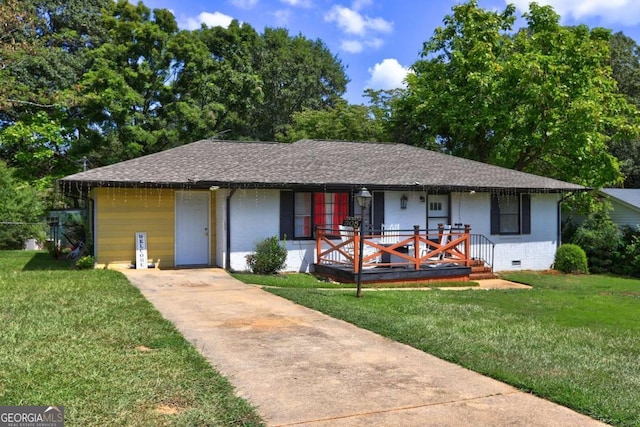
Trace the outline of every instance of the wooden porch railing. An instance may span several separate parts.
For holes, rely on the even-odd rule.
[[[394,230],[392,243],[382,232],[372,232],[363,234],[363,269],[374,267],[401,267],[419,269],[452,264],[470,267],[472,263],[471,248],[471,230],[468,224],[461,229],[445,230],[442,226],[436,231],[421,230],[416,225],[413,230]],[[360,235],[357,228],[348,236],[340,236],[340,230],[318,227],[316,231],[316,251],[318,264],[332,264],[352,266],[354,272],[358,273],[358,267]]]

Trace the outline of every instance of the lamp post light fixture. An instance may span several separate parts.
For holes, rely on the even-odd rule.
[[[371,193],[363,186],[357,194],[356,192],[355,198],[358,205],[361,209],[360,221],[359,234],[359,247],[358,262],[357,285],[357,291],[356,295],[358,298],[361,297],[361,282],[363,259],[363,252],[364,244],[363,240],[364,216],[365,209],[369,207],[372,199]]]

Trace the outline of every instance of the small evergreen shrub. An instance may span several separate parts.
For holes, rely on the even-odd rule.
[[[252,272],[256,274],[274,274],[283,269],[286,263],[287,254],[287,250],[284,244],[280,242],[277,236],[273,236],[265,239],[257,244],[255,253],[250,254],[245,256],[247,264]]]
[[[84,256],[78,259],[75,263],[75,268],[80,270],[89,269],[93,269],[95,265],[95,262],[93,256],[87,255],[89,256]]]
[[[577,245],[573,244],[563,244],[558,248],[556,252],[554,265],[556,270],[565,273],[588,273],[588,268],[587,257],[585,251]]]

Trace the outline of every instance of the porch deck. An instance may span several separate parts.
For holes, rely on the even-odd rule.
[[[413,230],[373,231],[362,235],[363,241],[361,282],[371,282],[424,282],[469,281],[473,274],[481,274],[483,278],[492,277],[493,245],[485,236],[471,234],[469,225],[461,228],[449,230],[441,226],[437,231],[421,230],[415,226]],[[315,266],[315,273],[339,282],[352,283],[357,281],[360,237],[357,227],[347,237],[338,230],[318,228],[316,233],[317,255]]]
[[[361,280],[362,283],[400,283],[411,282],[430,283],[450,281],[456,281],[465,282],[470,280],[470,275],[472,271],[471,267],[449,266],[441,266],[430,268],[423,268],[418,270],[401,267],[391,267],[379,266],[371,269],[363,269]],[[334,264],[315,264],[315,273],[341,283],[355,283],[357,280],[357,274],[352,267],[344,265]]]

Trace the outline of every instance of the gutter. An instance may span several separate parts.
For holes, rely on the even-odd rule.
[[[561,204],[567,199],[572,196],[573,196],[573,193],[568,193],[564,195],[563,195],[557,203],[557,247],[559,247],[562,243],[562,227],[561,208]]]
[[[235,192],[237,188],[232,188],[226,198],[226,207],[225,205],[226,213],[226,220],[225,259],[225,270],[231,270],[231,259],[230,255],[231,247],[231,227],[230,229],[231,221],[231,207],[230,205],[231,199]]]

